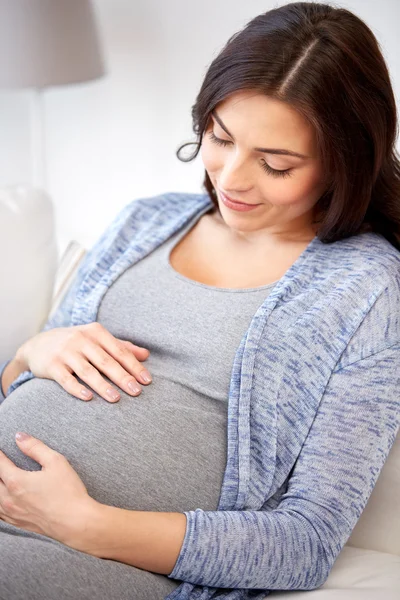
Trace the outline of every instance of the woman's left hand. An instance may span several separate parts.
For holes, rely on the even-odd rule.
[[[17,467],[4,453],[0,451],[0,519],[15,526],[50,537],[72,547],[71,540],[78,540],[80,531],[84,531],[86,522],[96,501],[88,495],[87,489],[78,475],[63,455],[47,446],[40,440],[31,436],[19,440],[16,435],[16,442],[21,451],[43,466],[40,471],[26,471]]]

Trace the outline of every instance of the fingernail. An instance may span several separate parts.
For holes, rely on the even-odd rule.
[[[24,432],[17,432],[15,438],[20,441],[24,441],[30,438],[29,434],[28,434]]]
[[[107,394],[109,398],[115,401],[119,399],[120,397],[119,393],[118,392],[110,388],[106,390],[106,394]]]
[[[141,392],[141,390],[140,386],[136,383],[131,381],[127,385],[130,391],[134,394]]]
[[[150,383],[152,380],[150,373],[146,370],[143,370],[140,374],[140,378],[141,378],[143,382],[148,383]]]

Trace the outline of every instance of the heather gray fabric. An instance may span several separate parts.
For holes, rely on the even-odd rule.
[[[91,496],[102,503],[128,509],[159,511],[216,510],[226,463],[226,435],[227,402],[234,355],[253,315],[276,283],[257,288],[238,290],[211,287],[185,278],[174,270],[168,260],[171,249],[206,211],[202,210],[182,229],[146,257],[125,271],[107,291],[100,305],[97,318],[114,336],[147,347],[151,353],[145,364],[154,378],[138,397],[132,397],[122,391],[120,401],[112,406],[96,394],[91,402],[85,403],[65,392],[56,382],[35,378],[23,384],[10,394],[0,406],[0,447],[18,467],[36,471],[40,466],[19,451],[14,440],[16,430],[27,431],[67,457],[86,485]],[[179,585],[180,581],[114,561],[98,559],[71,549],[49,538],[14,527],[0,521],[0,600],[93,600],[161,600]]]

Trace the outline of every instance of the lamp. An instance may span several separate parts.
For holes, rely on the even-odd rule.
[[[31,105],[32,175],[34,186],[46,188],[43,103],[43,89],[50,86],[60,86],[92,80],[102,76],[105,71],[92,8],[90,0],[0,0],[0,88],[15,89],[32,88]]]

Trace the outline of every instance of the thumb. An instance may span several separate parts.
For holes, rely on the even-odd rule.
[[[42,466],[45,467],[52,458],[53,458],[56,451],[47,446],[40,440],[24,432],[17,432],[15,438],[18,446],[22,452],[33,459]]]

